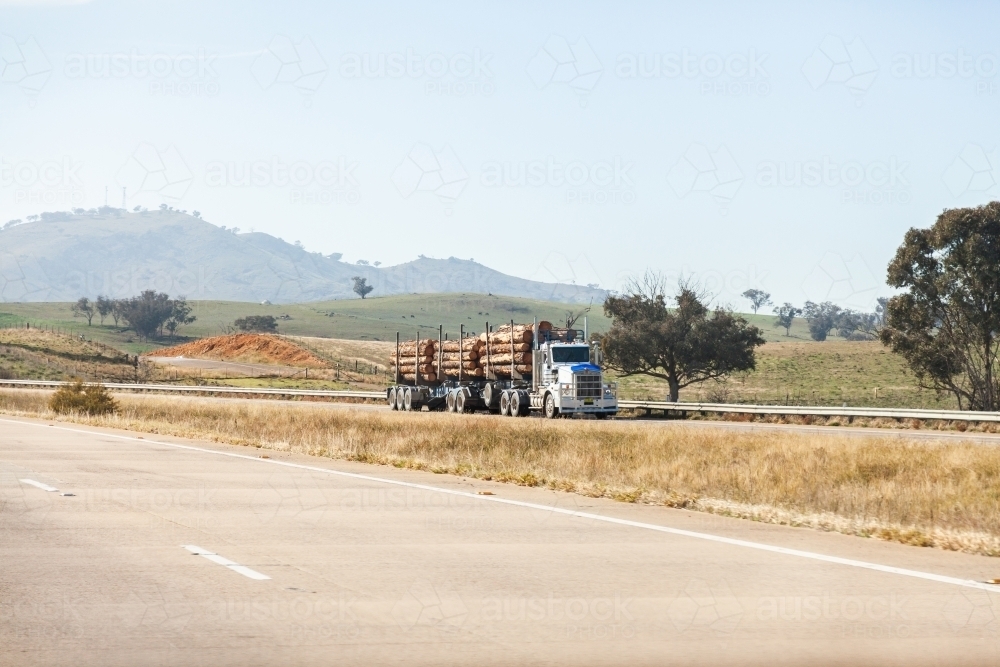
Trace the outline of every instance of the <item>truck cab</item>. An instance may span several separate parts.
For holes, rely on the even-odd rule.
[[[540,409],[546,417],[567,416],[575,414],[592,414],[601,419],[618,412],[616,385],[604,383],[600,365],[600,349],[582,341],[574,341],[571,336],[570,341],[550,340],[541,342],[534,356],[535,369],[533,375],[538,381],[532,392],[532,408]]]

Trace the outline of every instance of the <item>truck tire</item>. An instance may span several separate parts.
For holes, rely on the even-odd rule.
[[[486,405],[486,407],[492,411],[496,409],[499,403],[499,396],[502,396],[498,387],[495,383],[490,382],[485,384],[482,390],[482,398]]]
[[[446,398],[446,408],[448,412],[456,412],[456,391],[448,391]]]
[[[397,410],[396,401],[396,387],[392,387],[387,390],[387,403],[391,410]]]
[[[526,391],[515,391],[511,393],[511,402],[510,412],[513,416],[520,417],[527,417],[530,413],[530,400]]]
[[[503,391],[500,396],[500,414],[503,416],[510,416],[510,392]]]
[[[403,411],[405,406],[404,405],[404,401],[406,389],[405,387],[397,387],[395,395],[396,397],[396,409],[399,411]]]
[[[407,411],[412,411],[414,406],[413,405],[413,400],[412,391],[408,388],[404,390],[404,409]]]
[[[455,411],[461,413],[465,413],[466,403],[466,396],[464,391],[457,391],[455,399]]]
[[[554,396],[551,393],[546,395],[544,401],[544,416],[549,419],[556,419],[559,415],[559,411],[555,404]]]
[[[596,419],[601,420],[606,419],[609,415],[609,413],[595,413],[594,415]]]

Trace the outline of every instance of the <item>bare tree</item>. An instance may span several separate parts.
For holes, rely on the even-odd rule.
[[[592,301],[587,307],[577,311],[569,310],[566,311],[566,328],[569,329],[573,328],[577,321],[583,316],[590,312],[592,308]]]

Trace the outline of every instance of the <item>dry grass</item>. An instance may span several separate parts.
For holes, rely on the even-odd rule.
[[[290,340],[298,344],[331,363],[340,363],[345,367],[351,365],[356,361],[364,365],[374,365],[381,369],[385,368],[390,355],[395,348],[395,343],[386,341],[366,341],[298,336],[285,336]]]
[[[803,526],[906,543],[1000,556],[1000,448],[964,443],[913,442],[898,438],[846,438],[828,435],[741,433],[679,427],[581,421],[512,420],[488,416],[354,412],[307,405],[200,402],[196,399],[122,395],[118,416],[69,418],[84,423],[202,439],[556,489],[623,501],[668,505],[774,523]],[[43,392],[0,390],[0,411],[50,417]]]

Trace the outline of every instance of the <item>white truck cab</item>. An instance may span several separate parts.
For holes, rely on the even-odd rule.
[[[619,412],[615,385],[604,383],[600,366],[592,362],[592,355],[596,356],[599,364],[600,351],[584,342],[567,342],[549,341],[540,344],[533,360],[535,367],[533,375],[538,381],[532,392],[532,407],[543,411],[546,417],[566,416],[579,413],[592,414],[600,419]]]

